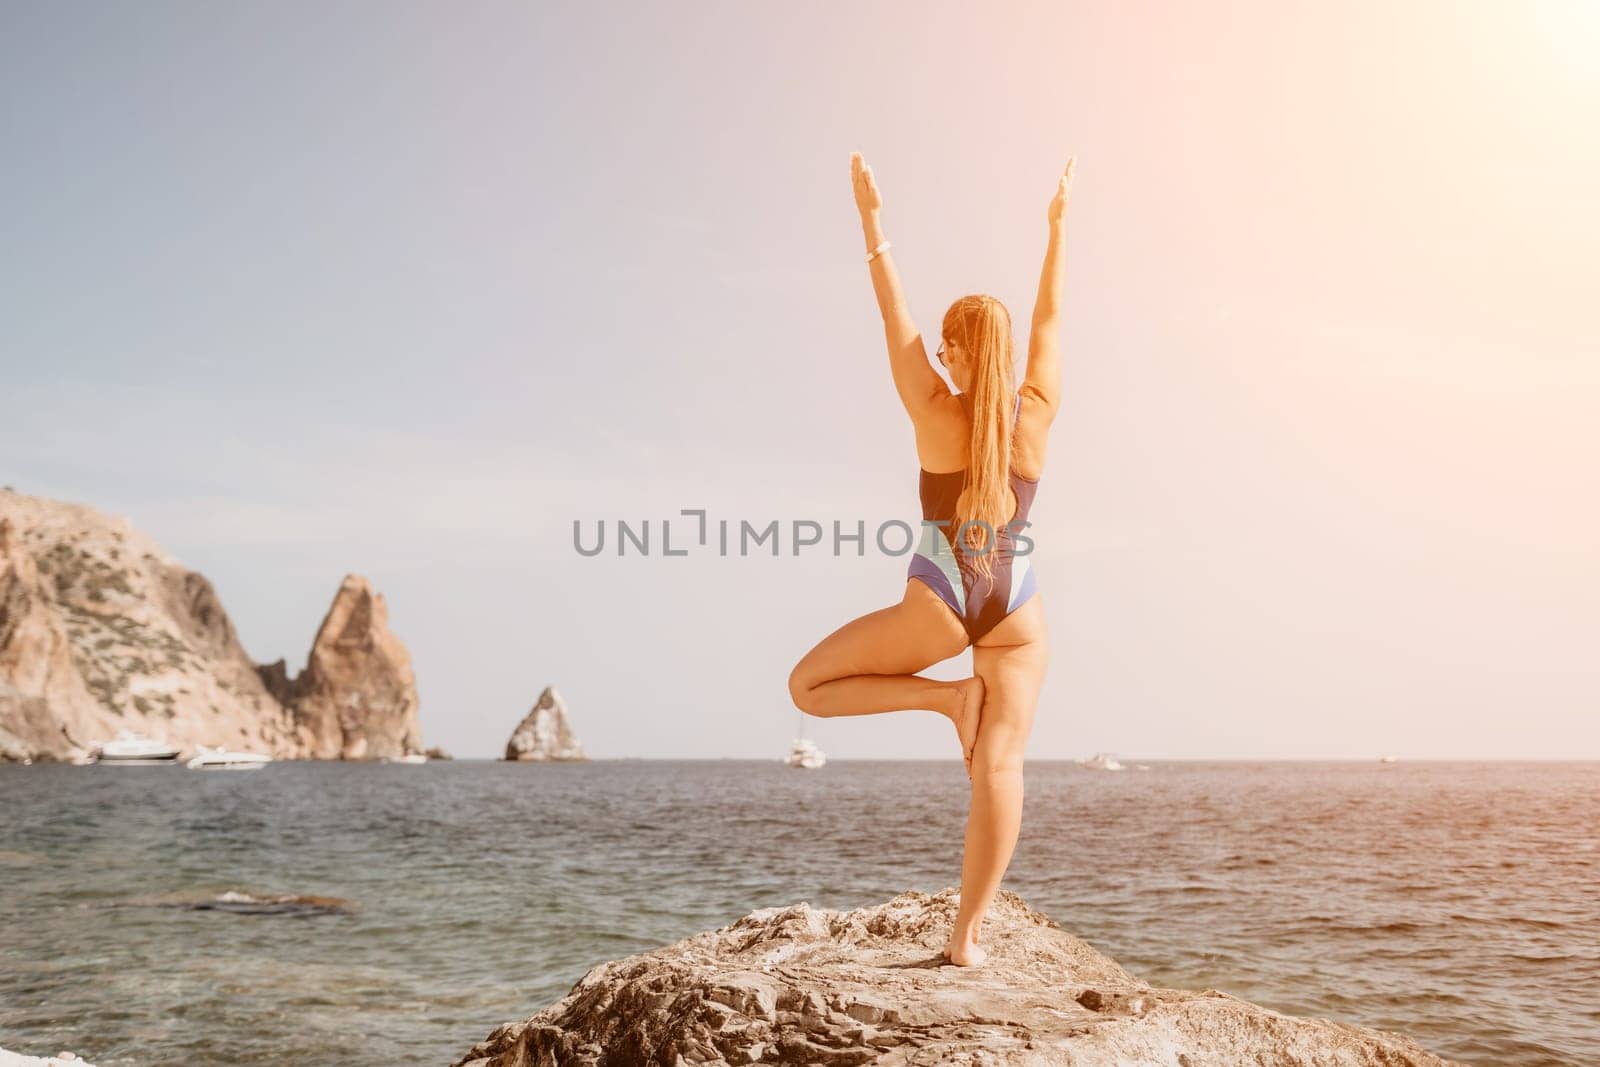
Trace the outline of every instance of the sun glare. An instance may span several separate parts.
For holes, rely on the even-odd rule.
[[[1549,48],[1551,54],[1566,73],[1586,80],[1600,81],[1600,0],[1542,0],[1530,7],[1539,37]]]

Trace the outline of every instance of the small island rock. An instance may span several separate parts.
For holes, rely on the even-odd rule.
[[[571,729],[567,709],[559,694],[553,686],[544,689],[533,707],[514,731],[508,743],[505,756],[506,761],[550,762],[555,761],[585,761],[589,758],[583,753],[577,738]]]

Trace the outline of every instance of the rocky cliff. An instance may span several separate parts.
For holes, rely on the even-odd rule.
[[[1005,890],[1000,891],[984,927],[985,965],[958,969],[939,956],[960,903],[957,889],[933,895],[909,890],[882,904],[840,913],[798,905],[755,911],[729,926],[591,969],[564,999],[523,1021],[501,1025],[452,1067],[520,1067],[524,1065],[729,1064],[938,1064],[1213,1067],[1253,1064],[1344,1067],[1443,1067],[1446,1063],[1403,1035],[1340,1023],[1283,1015],[1215,990],[1199,992],[1151,987]]]
[[[66,759],[85,754],[89,745],[129,727],[186,746],[203,743],[284,754],[295,748],[292,720],[265,688],[207,579],[178,565],[156,543],[127,524],[85,507],[0,491],[0,758]]]
[[[516,728],[508,742],[505,759],[509,761],[583,761],[588,760],[571,728],[566,706],[554,687],[546,687],[530,711]]]
[[[260,670],[246,653],[210,582],[185,568],[127,522],[78,505],[32,497],[0,490],[0,760],[84,759],[92,745],[126,728],[169,741],[187,753],[200,744],[267,752],[279,758],[375,757],[420,749],[415,691],[405,650],[387,629],[384,606],[361,578],[347,578],[318,636],[305,672],[292,682],[280,665]]]

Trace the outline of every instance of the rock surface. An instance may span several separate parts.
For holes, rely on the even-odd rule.
[[[416,693],[406,650],[388,629],[383,601],[361,577],[346,578],[315,641],[305,673],[291,680],[282,663],[260,668],[247,655],[212,586],[202,575],[183,568],[152,540],[126,523],[84,506],[37,498],[0,490],[0,760],[81,760],[124,728],[173,743],[186,757],[200,744],[267,753],[277,758],[373,758],[421,751]]]
[[[509,761],[583,761],[588,760],[571,728],[567,708],[554,687],[546,687],[530,711],[516,728],[508,742],[505,759]]]
[[[955,968],[939,956],[960,902],[956,889],[932,895],[909,890],[880,905],[840,912],[799,905],[755,911],[729,926],[593,968],[558,1002],[524,1021],[500,1026],[451,1067],[660,1064],[938,1064],[1217,1067],[1243,1064],[1432,1067],[1448,1064],[1402,1035],[1334,1022],[1283,1015],[1215,990],[1197,992],[1151,987],[1005,890],[1000,891],[984,927],[985,965]]]

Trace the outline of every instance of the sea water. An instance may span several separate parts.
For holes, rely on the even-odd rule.
[[[102,1067],[151,1064],[448,1064],[500,1023],[523,1018],[560,997],[592,965],[728,923],[753,909],[797,902],[842,909],[883,901],[907,887],[931,891],[958,884],[968,785],[959,762],[833,762],[809,772],[766,761],[613,761],[553,766],[467,760],[420,765],[286,761],[253,771],[192,771],[182,767],[0,766],[0,1047],[40,1055],[70,1048]],[[1024,828],[1004,885],[1153,985],[1226,991],[1274,1009],[1403,1031],[1442,1056],[1484,1065],[1600,1064],[1600,763],[1145,762],[1119,772],[1044,761],[1027,764]]]

